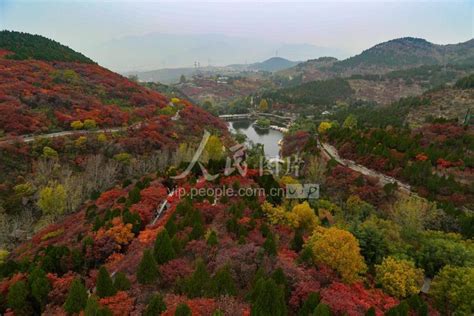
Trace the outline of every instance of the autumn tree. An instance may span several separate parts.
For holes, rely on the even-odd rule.
[[[154,294],[149,301],[147,306],[143,314],[143,316],[154,316],[159,315],[164,312],[167,308],[162,296],[162,295],[158,294]]]
[[[310,239],[308,243],[312,250],[313,256],[315,262],[325,264],[337,271],[345,282],[352,282],[358,279],[360,274],[366,270],[366,266],[362,256],[361,257],[358,241],[350,232],[334,227],[329,228],[317,227]]]
[[[452,314],[457,315],[470,315],[474,310],[474,268],[470,267],[456,267],[448,265],[446,266],[436,275],[431,284],[430,290],[430,294],[434,299],[438,308],[443,314],[448,315]]]
[[[96,128],[97,124],[95,120],[90,119],[86,119],[83,124],[84,128],[88,130]]]
[[[252,289],[251,298],[251,316],[266,316],[270,315],[277,316],[283,316],[287,314],[287,309],[286,305],[284,292],[282,288],[278,286],[274,280],[270,278],[269,279],[261,278],[256,282],[254,289]]]
[[[219,160],[223,158],[223,153],[224,155],[223,149],[223,145],[219,137],[215,135],[214,135],[209,136],[209,137],[205,147],[205,151],[206,155],[209,160]]]
[[[424,275],[422,269],[417,269],[413,263],[409,261],[401,259],[396,259],[392,257],[386,257],[380,265],[376,265],[376,282],[380,284],[386,293],[401,298],[410,296],[419,292],[423,281]]]
[[[57,151],[52,148],[48,146],[46,146],[43,148],[43,152],[42,156],[46,158],[57,158],[58,156],[58,155]]]
[[[142,259],[138,267],[137,272],[137,279],[140,284],[151,284],[157,281],[159,276],[159,271],[155,260],[151,250],[150,249],[146,249],[143,254]]]
[[[154,255],[155,259],[158,264],[163,264],[175,258],[176,256],[170,237],[166,228],[165,228],[159,232],[155,241],[154,248]]]
[[[334,125],[330,122],[325,121],[321,122],[318,128],[318,132],[321,134],[324,134]]]
[[[81,121],[77,120],[72,122],[71,122],[70,126],[75,130],[79,130],[83,128],[84,126],[84,125]]]
[[[109,273],[103,265],[99,270],[96,287],[96,294],[101,298],[112,296],[116,294],[117,290],[115,287],[111,277]]]
[[[70,288],[69,293],[66,300],[64,304],[64,310],[70,314],[78,313],[85,308],[87,303],[88,297],[87,291],[84,285],[80,279],[76,277],[73,281]]]
[[[269,105],[266,99],[261,99],[259,105],[259,111],[262,112],[267,112],[269,109]]]
[[[353,114],[349,114],[351,115],[347,116],[343,123],[342,127],[344,128],[353,129],[357,127],[357,119]]]
[[[59,215],[63,213],[66,207],[66,191],[61,184],[53,184],[40,190],[39,199],[37,203],[38,207],[42,210],[44,215]]]

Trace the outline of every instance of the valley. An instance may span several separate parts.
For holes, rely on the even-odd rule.
[[[383,315],[471,315],[474,310],[474,125],[471,117],[474,109],[473,39],[459,44],[439,45],[417,38],[399,38],[379,44],[343,61],[329,56],[300,62],[275,57],[262,62],[232,65],[217,69],[129,72],[126,77],[105,68],[84,55],[46,37],[13,31],[0,31],[0,315],[201,315],[304,316],[319,315],[348,316]],[[167,83],[155,79],[169,74]]]

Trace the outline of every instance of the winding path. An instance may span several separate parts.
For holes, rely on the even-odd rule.
[[[379,179],[381,185],[385,185],[389,183],[397,183],[399,189],[408,193],[411,193],[411,188],[409,185],[402,182],[392,177],[388,176],[384,174],[368,168],[362,165],[355,163],[354,161],[341,158],[336,148],[328,143],[321,143],[322,151],[328,156],[333,159],[340,164],[362,174]]]

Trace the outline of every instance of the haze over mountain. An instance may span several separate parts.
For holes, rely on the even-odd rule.
[[[308,44],[289,44],[277,41],[254,38],[235,37],[219,34],[187,35],[152,33],[142,36],[130,36],[108,41],[96,47],[94,57],[101,64],[109,68],[121,71],[144,71],[165,68],[193,67],[196,61],[201,67],[208,66],[223,66],[231,64],[241,64],[252,63],[263,60],[275,55],[282,56],[291,60],[306,60],[312,58],[329,55],[339,57],[345,57],[349,55],[341,50],[316,46]],[[120,54],[113,53],[120,52]]]

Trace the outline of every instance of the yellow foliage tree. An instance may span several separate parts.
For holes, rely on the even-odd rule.
[[[44,214],[49,215],[59,215],[63,213],[66,207],[66,191],[61,184],[53,184],[42,189],[39,194],[39,199],[37,203],[38,207],[42,210]]]
[[[215,136],[216,135],[211,135],[208,140],[205,147],[205,151],[207,155],[208,159],[216,160],[220,160],[223,156],[223,145],[219,137]]]
[[[299,181],[290,176],[286,175],[282,177],[281,177],[279,181],[279,184],[282,186],[284,186],[288,184],[299,184]]]
[[[76,147],[80,147],[84,146],[87,142],[87,137],[83,136],[78,137],[75,141],[75,145]]]
[[[104,133],[100,133],[97,137],[97,140],[100,142],[105,142],[107,141],[107,137]]]
[[[303,228],[308,230],[311,231],[315,229],[319,222],[314,210],[311,208],[307,201],[304,202],[293,207],[292,212],[296,217],[298,222],[298,228]]]
[[[86,119],[86,121],[85,119],[83,125],[85,129],[92,129],[96,128],[97,125],[95,120],[90,119]]]
[[[286,211],[283,207],[279,206],[276,207],[266,201],[262,205],[262,211],[266,214],[268,219],[272,224],[287,225],[293,227],[298,227],[298,220],[295,215],[291,213]]]
[[[401,298],[410,296],[419,292],[423,282],[424,274],[423,270],[415,267],[414,263],[403,259],[399,260],[392,257],[386,257],[380,265],[376,265],[376,282],[380,284],[386,293]]]
[[[308,246],[312,249],[314,261],[317,263],[325,264],[338,272],[342,279],[346,282],[352,282],[356,281],[360,278],[360,274],[366,271],[366,265],[360,251],[359,244],[356,238],[348,231],[337,228],[336,227],[326,228],[318,226],[308,241]]]
[[[262,99],[259,104],[259,109],[261,112],[265,112],[268,111],[269,107],[268,103],[266,99]]]
[[[76,129],[74,130],[79,130],[83,128],[84,126],[84,125],[81,121],[77,120],[75,121],[74,121],[70,124],[71,128]]]
[[[333,126],[331,122],[324,121],[322,122],[321,122],[318,128],[318,132],[321,134],[323,134],[327,132],[327,130],[328,130]]]
[[[43,157],[50,158],[57,158],[58,156],[58,155],[57,151],[50,147],[46,146],[43,149]]]
[[[288,212],[283,206],[274,206],[268,202],[264,202],[262,206],[262,210],[267,216],[267,217],[272,224],[286,225],[296,229],[297,228],[302,228],[307,229],[311,231],[317,226],[319,222],[317,217],[313,209],[309,205],[306,201],[296,205]]]

